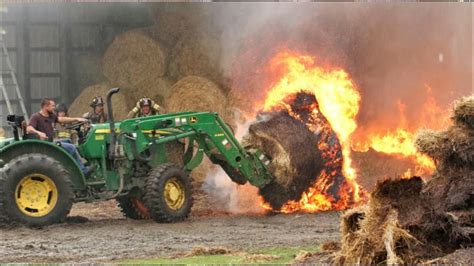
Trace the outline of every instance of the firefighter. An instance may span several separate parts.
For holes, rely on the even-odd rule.
[[[98,96],[94,97],[90,105],[92,109],[92,110],[84,114],[83,117],[91,121],[92,124],[103,123],[107,122],[107,117],[105,113],[104,106],[104,101],[101,96]]]
[[[149,98],[148,97],[144,97],[139,100],[134,108],[128,113],[127,118],[144,117],[152,115],[160,114],[163,110],[159,105]]]
[[[54,124],[55,138],[54,136],[55,141],[63,140],[65,141],[69,141],[73,144],[77,144],[78,142],[78,132],[75,130],[70,129],[66,129],[65,124],[63,123],[57,122]],[[57,117],[68,117],[68,110],[66,105],[64,104],[58,104],[56,107],[56,113]]]

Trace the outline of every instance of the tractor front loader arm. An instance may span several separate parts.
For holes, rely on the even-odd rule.
[[[205,155],[215,164],[220,165],[233,181],[240,184],[245,184],[248,180],[253,186],[262,187],[269,183],[273,178],[267,167],[269,160],[258,151],[246,151],[235,137],[232,131],[217,113],[201,112],[183,112],[178,113],[131,119],[122,121],[120,125],[120,132],[118,136],[118,145],[122,146],[127,157],[132,160],[143,160],[149,162],[153,166],[166,162],[166,158],[161,157],[164,144],[176,141],[185,141],[187,147],[183,159],[186,170],[190,171],[199,165]]]

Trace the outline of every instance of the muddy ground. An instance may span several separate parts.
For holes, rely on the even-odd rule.
[[[123,218],[120,212],[113,201],[90,204],[75,204],[67,223],[47,227],[42,229],[14,228],[0,228],[0,263],[10,262],[110,262],[131,259],[169,256],[188,251],[197,246],[215,247],[220,246],[238,250],[244,250],[265,247],[289,247],[318,245],[329,240],[337,240],[339,236],[339,212],[330,212],[317,214],[293,215],[232,215],[225,213],[219,213],[201,209],[193,209],[191,216],[187,221],[173,224],[157,224],[151,221],[136,221]]]

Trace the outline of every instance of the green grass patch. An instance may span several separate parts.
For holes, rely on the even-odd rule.
[[[204,255],[184,257],[170,258],[165,257],[146,259],[128,260],[120,263],[133,264],[231,264],[254,263],[281,264],[286,264],[292,261],[299,252],[303,250],[310,252],[315,252],[319,249],[316,247],[273,247],[271,248],[260,248],[242,251],[229,254],[219,255]]]

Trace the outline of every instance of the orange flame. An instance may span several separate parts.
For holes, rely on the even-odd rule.
[[[314,94],[318,101],[320,111],[326,118],[339,139],[343,156],[343,173],[349,188],[340,188],[338,201],[324,192],[334,173],[328,173],[324,172],[318,177],[317,182],[304,193],[299,201],[291,201],[282,207],[280,211],[286,213],[298,211],[313,212],[335,209],[343,209],[348,207],[349,202],[359,202],[362,193],[356,181],[356,170],[352,167],[350,137],[357,127],[356,119],[359,109],[360,95],[350,77],[344,70],[335,68],[324,68],[317,65],[315,58],[307,55],[302,55],[289,51],[284,51],[277,54],[270,62],[270,70],[284,69],[284,75],[268,90],[263,109],[267,112],[277,106],[281,106],[283,101],[288,95],[297,93],[301,91]],[[330,156],[330,150],[324,151],[325,147],[319,148]],[[318,112],[318,108],[314,108],[312,112]],[[308,124],[310,130],[312,125]]]

